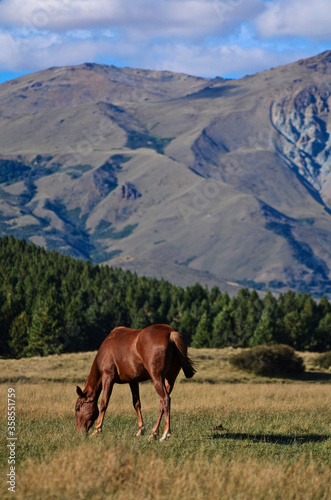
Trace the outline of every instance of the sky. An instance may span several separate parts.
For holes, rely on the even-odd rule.
[[[54,66],[78,65],[86,62],[181,72],[199,76],[236,78],[315,55],[331,48],[331,0],[92,0],[0,0],[0,82]]]

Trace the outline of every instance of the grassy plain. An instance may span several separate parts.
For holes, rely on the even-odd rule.
[[[196,377],[187,383],[181,374],[172,395],[172,437],[168,442],[148,441],[148,435],[136,439],[137,424],[135,413],[131,405],[131,396],[128,386],[116,386],[107,412],[102,436],[96,438],[84,437],[74,433],[75,384],[83,384],[88,373],[95,353],[72,354],[19,360],[0,360],[1,380],[0,386],[1,416],[1,428],[6,426],[7,389],[14,386],[17,396],[16,499],[131,499],[135,498],[158,499],[278,499],[331,499],[331,406],[331,372],[316,371],[313,367],[314,354],[304,354],[307,372],[300,380],[270,379],[248,375],[231,367],[227,361],[232,349],[216,350],[191,350],[191,354],[198,362]],[[145,421],[149,431],[157,418],[158,398],[151,383],[141,384],[141,397]],[[0,443],[2,478],[8,474],[6,436]],[[12,498],[12,493],[7,491],[6,479],[1,479],[0,494],[2,499]],[[216,431],[213,427],[223,424],[225,431]]]

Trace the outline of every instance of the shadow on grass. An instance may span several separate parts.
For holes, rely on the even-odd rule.
[[[331,438],[331,436],[329,435],[309,434],[305,435],[292,435],[270,434],[266,434],[232,433],[227,432],[222,434],[218,433],[214,433],[212,436],[212,439],[219,439],[226,440],[224,439],[243,441],[247,440],[256,443],[271,443],[275,444],[288,445],[310,443],[324,442]]]

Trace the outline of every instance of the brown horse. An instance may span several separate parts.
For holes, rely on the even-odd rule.
[[[94,422],[98,418],[93,434],[101,433],[103,421],[114,383],[122,384],[129,383],[132,394],[133,405],[137,413],[139,430],[137,436],[144,434],[145,428],[142,416],[139,392],[139,383],[148,380],[152,380],[156,391],[161,398],[158,417],[150,438],[156,438],[161,420],[164,412],[165,418],[165,426],[161,442],[170,436],[170,394],[181,367],[186,377],[191,378],[195,372],[193,364],[187,354],[187,346],[181,334],[168,325],[153,325],[144,329],[136,330],[123,327],[115,328],[104,340],[95,358],[85,384],[84,391],[77,386],[76,391],[79,397],[76,403],[76,409],[75,430],[83,430],[88,433]],[[100,411],[100,415],[97,404],[101,390],[103,390]]]

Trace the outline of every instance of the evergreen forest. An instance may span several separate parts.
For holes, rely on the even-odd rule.
[[[331,350],[331,305],[324,296],[318,303],[307,293],[289,291],[276,297],[269,292],[261,298],[255,290],[239,289],[238,295],[231,297],[214,286],[211,290],[198,284],[184,288],[165,281],[138,276],[134,273],[102,265],[97,265],[39,247],[22,239],[4,236],[0,241],[0,355],[13,358],[92,350],[98,349],[102,341],[115,326],[127,326],[133,328],[142,328],[154,323],[167,323],[182,333],[191,347],[252,347],[257,345],[286,344],[298,350],[323,351]]]

